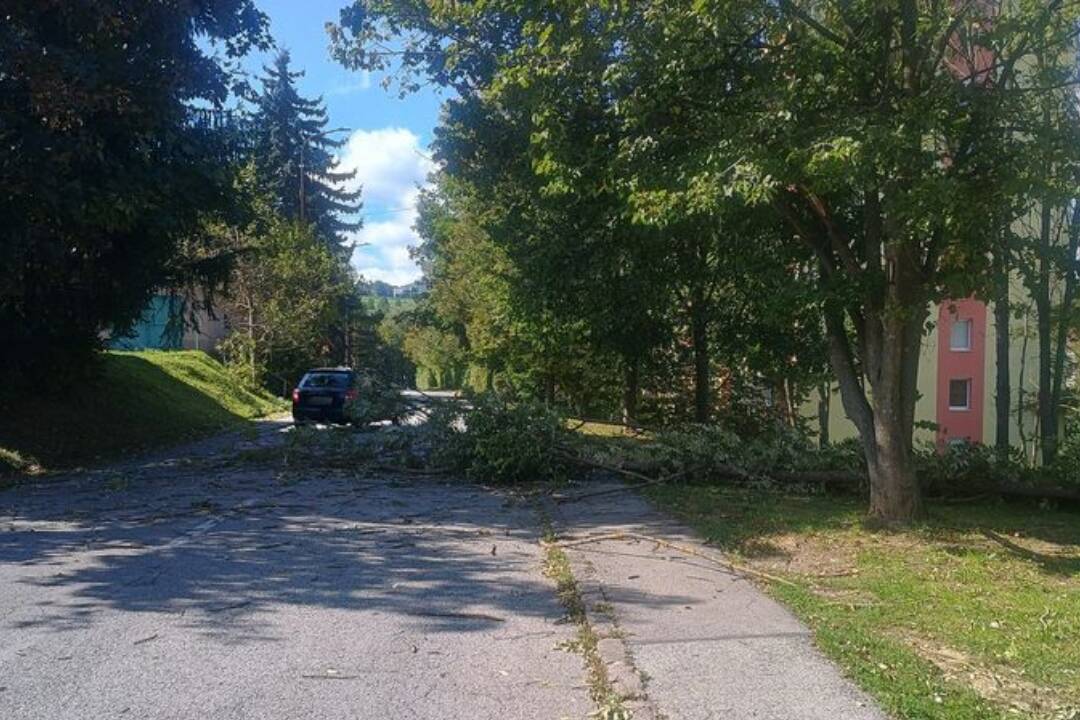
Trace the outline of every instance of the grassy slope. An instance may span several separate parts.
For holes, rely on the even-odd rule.
[[[94,379],[60,396],[20,401],[15,410],[0,418],[0,467],[35,464],[49,471],[121,455],[125,452],[159,446],[201,436],[284,408],[284,403],[267,395],[238,388],[219,363],[200,351],[177,352],[111,352],[103,354],[100,372]]]
[[[668,486],[657,489],[652,496],[727,551],[754,565],[796,581],[795,589],[776,585],[770,590],[813,627],[823,650],[836,660],[894,716],[907,719],[970,720],[1005,717],[1062,718],[1080,717],[1080,518],[1074,513],[1004,505],[939,506],[923,526],[901,532],[871,532],[860,524],[862,505],[854,501],[706,487]]]

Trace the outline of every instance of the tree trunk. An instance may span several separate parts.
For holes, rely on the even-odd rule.
[[[625,362],[624,373],[623,400],[623,423],[629,426],[635,425],[637,422],[640,391],[640,379],[639,364],[635,359]]]
[[[707,311],[703,294],[699,289],[695,288],[691,301],[690,313],[692,346],[694,367],[694,420],[698,423],[705,423],[709,421],[711,400],[711,384],[709,360]]]
[[[1059,313],[1052,371],[1050,406],[1049,412],[1054,416],[1054,458],[1057,453],[1058,431],[1058,412],[1061,407],[1064,383],[1065,365],[1072,306],[1075,298],[1077,287],[1077,253],[1080,248],[1080,201],[1074,207],[1068,231],[1069,235],[1063,269],[1064,287],[1061,308]]]
[[[1009,294],[1009,270],[1006,257],[1002,251],[995,259],[994,315],[995,321],[995,363],[996,367],[995,386],[995,412],[996,418],[995,447],[1000,455],[1006,456],[1010,449],[1010,415],[1011,393],[1010,360],[1010,324],[1011,308]]]
[[[794,412],[793,403],[789,386],[785,379],[781,378],[775,382],[774,389],[774,406],[783,422],[790,426],[794,425]]]
[[[861,239],[848,236],[824,199],[803,188],[781,198],[776,205],[805,244],[817,255],[825,303],[823,308],[830,363],[837,379],[845,412],[858,429],[868,468],[870,484],[870,516],[885,524],[907,524],[923,515],[922,497],[915,470],[913,443],[920,348],[929,305],[928,286],[932,281],[944,228],[937,226],[929,242],[910,234],[883,210],[881,187],[874,184],[865,191]],[[855,293],[839,294],[832,285],[840,278],[849,283],[855,277],[863,281],[854,285]],[[905,185],[902,179],[889,179],[890,193],[902,195]],[[907,0],[903,5],[906,24],[911,18],[914,4]],[[806,205],[802,210],[792,200],[793,196]]]
[[[1052,207],[1044,202],[1041,212],[1039,255],[1034,301],[1036,306],[1039,354],[1037,411],[1040,430],[1040,442],[1042,461],[1044,465],[1050,464],[1057,455],[1057,424],[1056,411],[1052,404],[1052,327],[1050,289],[1049,285],[1051,257]]]
[[[819,426],[819,447],[824,448],[829,445],[830,441],[829,432],[830,408],[829,397],[829,387],[828,383],[821,383],[818,388],[818,393],[819,397],[817,410]]]
[[[856,367],[843,315],[835,309],[825,312],[831,364],[839,382],[842,401],[846,412],[858,429],[866,458],[870,483],[870,516],[886,524],[905,524],[923,515],[921,491],[916,476],[912,444],[919,358],[926,309],[905,321],[903,314],[886,307],[875,312],[871,307],[861,321],[863,328],[860,339],[863,352],[863,370],[871,386],[870,400],[860,382],[860,370]]]
[[[921,493],[915,471],[913,452],[907,437],[907,422],[903,416],[904,410],[891,400],[878,400],[875,395],[874,410],[874,426],[876,449],[873,460],[868,455],[868,472],[870,480],[870,515],[888,524],[907,523],[922,516],[923,512]]]
[[[787,379],[783,379],[785,391],[785,408],[787,416],[787,423],[793,429],[797,428],[799,423],[798,409],[795,404],[795,399],[797,395],[797,389],[794,383]]]
[[[257,382],[256,367],[256,353],[254,329],[255,325],[254,314],[254,305],[252,300],[249,296],[247,299],[247,331],[249,343],[248,348],[248,359],[251,387],[255,387]]]
[[[556,398],[556,385],[554,377],[550,375],[546,375],[544,379],[544,403],[550,407],[554,406]]]
[[[1019,376],[1016,411],[1016,422],[1018,437],[1024,452],[1025,458],[1029,465],[1034,465],[1036,461],[1036,450],[1034,443],[1029,452],[1028,439],[1024,425],[1025,411],[1025,390],[1024,381],[1026,373],[1030,327],[1030,315],[1029,310],[1025,310],[1024,317],[1024,323],[1020,353]]]

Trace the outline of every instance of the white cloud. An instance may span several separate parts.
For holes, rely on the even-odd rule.
[[[359,73],[358,79],[351,79],[334,86],[325,94],[332,96],[345,96],[368,90],[372,86],[371,74],[368,70],[364,70]]]
[[[356,182],[363,187],[365,226],[352,237],[362,245],[354,251],[353,264],[367,280],[380,280],[394,284],[404,284],[420,277],[420,270],[409,256],[408,248],[420,242],[412,227],[417,219],[416,206],[419,190],[435,167],[416,134],[405,128],[385,128],[371,131],[355,131],[341,152],[341,170],[356,171]]]
[[[389,208],[425,180],[435,166],[416,134],[406,128],[384,128],[371,131],[357,131],[352,134],[341,152],[341,171],[356,171],[356,181],[363,186],[363,195],[366,206],[385,206]]]

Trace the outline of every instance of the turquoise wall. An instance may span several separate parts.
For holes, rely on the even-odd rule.
[[[121,350],[138,350],[155,349],[172,350],[181,348],[182,340],[182,325],[177,322],[170,324],[170,318],[175,318],[179,322],[182,311],[182,301],[178,298],[166,295],[157,295],[152,298],[141,318],[134,325],[128,334],[111,338],[108,344],[109,348]]]

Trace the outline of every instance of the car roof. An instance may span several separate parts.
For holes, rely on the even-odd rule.
[[[305,374],[316,373],[349,373],[354,372],[352,368],[346,367],[325,367],[323,368],[313,368],[308,370]]]

